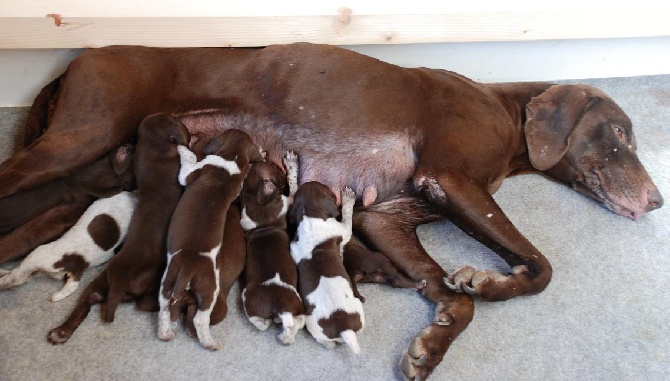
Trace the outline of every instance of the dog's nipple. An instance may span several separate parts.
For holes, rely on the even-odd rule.
[[[369,186],[364,189],[362,198],[363,204],[363,205],[367,207],[375,202],[378,194],[377,191],[376,187],[372,186]]]

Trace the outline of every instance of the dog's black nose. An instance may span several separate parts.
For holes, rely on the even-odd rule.
[[[656,209],[660,208],[663,204],[663,198],[660,193],[657,189],[651,189],[647,191],[648,204],[646,208],[645,207],[645,212],[649,212]]]

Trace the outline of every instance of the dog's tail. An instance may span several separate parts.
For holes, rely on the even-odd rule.
[[[28,146],[40,136],[41,136],[48,127],[49,122],[53,114],[58,97],[58,92],[62,80],[66,74],[62,74],[45,86],[41,90],[34,100],[24,125],[24,134],[23,147]]]
[[[343,331],[340,336],[341,336],[342,340],[350,347],[355,354],[359,354],[361,352],[357,339],[355,332],[353,330],[349,329],[350,330]]]

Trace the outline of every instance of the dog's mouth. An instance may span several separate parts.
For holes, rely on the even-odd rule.
[[[584,173],[583,174],[583,182],[573,182],[572,187],[581,193],[598,201],[602,204],[609,210],[619,215],[635,220],[639,220],[646,212],[642,209],[634,208],[634,209],[629,206],[623,205],[619,202],[615,201],[615,197],[611,197],[605,189],[603,185],[602,172],[597,169],[593,169]]]

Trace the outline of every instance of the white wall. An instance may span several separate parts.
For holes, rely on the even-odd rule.
[[[573,79],[665,74],[670,74],[670,37],[638,38],[497,42],[476,42],[394,45],[355,45],[348,48],[389,62],[408,67],[419,66],[442,68],[458,72],[476,80],[486,82]],[[29,105],[39,89],[64,70],[69,62],[82,51],[75,49],[0,49],[0,106],[18,106]]]

